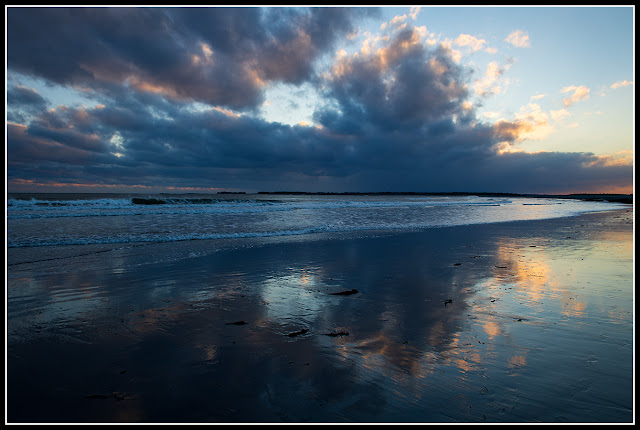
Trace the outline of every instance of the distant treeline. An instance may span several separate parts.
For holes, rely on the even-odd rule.
[[[633,204],[633,194],[571,194],[559,195],[537,194],[504,193],[486,192],[384,192],[312,192],[290,191],[282,191],[272,192],[262,191],[257,194],[303,195],[357,195],[361,196],[372,195],[395,195],[400,196],[404,195],[421,196],[469,196],[492,197],[517,197],[540,198],[554,198],[575,199],[593,201],[603,201]]]

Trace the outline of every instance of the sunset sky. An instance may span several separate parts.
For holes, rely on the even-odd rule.
[[[633,193],[634,93],[634,7],[397,7],[347,8],[249,7],[31,8],[7,6],[6,10],[6,182],[8,192],[75,192],[360,191],[564,193],[579,192]]]

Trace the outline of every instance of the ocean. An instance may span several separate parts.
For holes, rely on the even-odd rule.
[[[7,201],[7,334],[7,420],[11,423],[308,423],[443,422],[447,423],[626,422],[633,421],[633,209],[629,205],[573,199],[445,195],[125,194],[9,194]]]
[[[439,227],[554,218],[579,215],[583,213],[619,209],[629,206],[616,203],[547,198],[456,196],[376,195],[305,195],[245,194],[173,194],[145,195],[115,194],[9,194],[7,201],[7,247],[11,249],[50,246],[161,243],[200,240],[302,236],[321,233],[388,231],[405,231]]]

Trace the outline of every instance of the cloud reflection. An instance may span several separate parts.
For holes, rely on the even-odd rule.
[[[37,368],[30,348],[67,357],[56,362],[72,389],[51,402],[60,406],[57,417],[71,418],[62,406],[90,381],[94,386],[132,395],[130,416],[173,420],[189,412],[190,419],[201,421],[339,421],[388,420],[481,421],[483,415],[496,420],[532,420],[526,399],[537,399],[549,385],[560,394],[559,409],[572,399],[565,389],[575,374],[608,362],[616,363],[628,337],[622,329],[610,330],[631,318],[618,281],[629,287],[630,234],[581,237],[578,222],[565,221],[575,230],[575,239],[569,239],[561,220],[535,222],[538,229],[555,226],[542,236],[506,224],[433,229],[422,232],[345,240],[322,240],[239,248],[165,264],[130,265],[127,271],[90,271],[43,276],[37,280],[12,279],[10,303],[10,365]],[[45,322],[62,333],[77,333],[63,345],[50,332],[29,335],[35,324],[28,310],[48,307],[53,311]],[[57,376],[38,371],[43,387],[56,386]],[[95,407],[115,419],[123,417],[103,403]],[[334,296],[329,293],[356,287],[360,293],[349,296]],[[348,330],[349,336],[323,336],[332,330]],[[291,338],[286,334],[308,327],[309,333]],[[24,285],[33,285],[21,298],[14,292]],[[598,389],[615,397],[616,393],[599,382]],[[9,394],[21,391],[14,378]],[[226,324],[240,319],[248,323],[237,326]],[[609,351],[593,358],[593,351]]]

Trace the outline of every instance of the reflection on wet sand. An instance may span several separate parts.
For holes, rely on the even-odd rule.
[[[9,418],[19,421],[278,422],[424,422],[625,421],[630,417],[631,327],[631,253],[629,229],[580,236],[578,220],[567,221],[574,230],[572,240],[558,221],[537,224],[539,235],[506,225],[477,226],[368,238],[271,245],[222,252],[169,264],[144,266],[128,271],[91,271],[12,280],[9,292]],[[333,296],[334,292],[357,289],[357,294]],[[44,365],[35,357],[48,356],[51,361]]]

